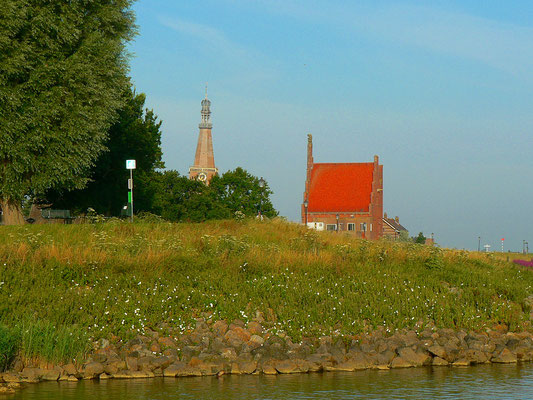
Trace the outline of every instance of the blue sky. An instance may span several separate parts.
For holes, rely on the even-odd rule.
[[[505,249],[522,250],[522,240],[529,240],[533,249],[533,4],[529,1],[463,1],[221,0],[187,1],[163,0],[138,0],[135,6],[140,33],[131,45],[131,73],[137,90],[147,94],[147,104],[163,120],[163,150],[166,167],[186,174],[193,161],[205,81],[209,82],[216,164],[222,172],[240,166],[258,176],[263,176],[274,191],[274,206],[290,220],[298,220],[305,178],[306,134],[313,133],[315,162],[370,162],[376,153],[384,167],[385,211],[392,216],[398,215],[402,224],[414,235],[421,231],[428,235],[433,232],[441,246],[476,249],[479,239],[499,250],[501,237],[506,237]]]

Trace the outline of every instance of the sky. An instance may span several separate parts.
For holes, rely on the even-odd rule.
[[[307,133],[313,134],[315,162],[371,162],[375,153],[384,167],[384,210],[391,216],[398,216],[411,235],[434,233],[435,239],[443,247],[478,249],[478,237],[493,250],[501,250],[501,238],[505,238],[504,250],[521,251],[524,239],[533,247],[533,5],[532,1],[469,0],[444,1],[330,0],[138,0],[135,5],[139,34],[130,45],[132,78],[137,91],[147,93],[147,104],[162,121],[162,145],[166,169],[175,169],[185,176],[194,161],[201,107],[206,81],[211,102],[215,161],[221,173],[241,166],[254,175],[264,177],[273,191],[272,201],[282,216],[292,221],[299,221],[305,181]]]

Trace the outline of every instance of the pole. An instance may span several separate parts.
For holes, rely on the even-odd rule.
[[[308,205],[306,204],[304,204],[305,212],[305,225],[307,228],[308,220],[308,213],[307,208],[308,210]]]
[[[480,241],[481,237],[479,235],[478,237],[478,252],[480,252]]]
[[[261,222],[263,220],[262,209],[262,202],[263,192],[265,185],[265,181],[262,176],[258,181],[260,201],[259,208],[259,216],[258,216]]]
[[[130,191],[131,195],[131,221],[133,224],[133,215],[134,211],[133,204],[133,173],[131,168],[130,170],[130,177],[131,187]]]

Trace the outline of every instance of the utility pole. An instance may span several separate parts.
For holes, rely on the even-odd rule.
[[[478,252],[480,252],[480,248],[481,238],[482,237],[478,236]]]

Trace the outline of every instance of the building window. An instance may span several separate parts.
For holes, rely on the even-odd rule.
[[[365,223],[361,223],[360,226],[362,232],[366,232],[367,226],[367,224]]]
[[[355,223],[348,223],[348,231],[355,231]]]
[[[326,226],[326,230],[329,231],[336,231],[336,224],[327,224]]]
[[[372,224],[370,224],[370,231],[372,231]]]

